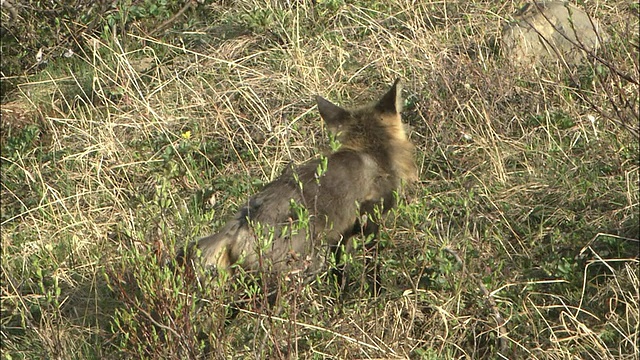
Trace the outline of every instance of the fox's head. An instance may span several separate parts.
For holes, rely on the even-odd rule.
[[[380,162],[381,167],[389,169],[398,176],[408,181],[417,180],[414,158],[414,147],[407,138],[401,118],[402,103],[400,79],[397,79],[386,94],[373,104],[355,109],[346,109],[334,104],[320,96],[316,98],[319,112],[331,132],[336,134],[341,144],[341,149],[348,149],[359,152],[369,153]]]

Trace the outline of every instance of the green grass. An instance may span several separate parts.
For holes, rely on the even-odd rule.
[[[259,4],[252,0],[201,5],[152,38],[130,25],[78,45],[84,50],[71,58],[51,58],[46,68],[11,79],[11,91],[3,94],[1,188],[2,208],[2,355],[4,359],[241,358],[573,359],[638,359],[640,313],[638,195],[640,153],[635,114],[638,110],[637,9],[619,0],[588,9],[600,18],[612,41],[602,56],[618,70],[591,63],[573,71],[552,64],[536,70],[512,67],[486,44],[517,8],[511,2],[499,7],[489,1],[462,3],[329,1]],[[398,195],[398,207],[385,217],[378,248],[366,253],[362,245],[349,261],[351,285],[343,294],[325,273],[309,285],[292,275],[269,287],[281,296],[270,308],[258,289],[270,283],[241,275],[227,282],[223,273],[174,271],[171,265],[175,252],[187,242],[215,231],[252,194],[278,175],[290,162],[301,163],[332,147],[312,99],[317,94],[346,105],[366,102],[381,94],[397,76],[405,80],[405,119],[416,147],[420,181]],[[135,20],[152,28],[179,7],[165,4],[156,9],[140,2]],[[367,289],[365,256],[372,256],[379,267],[384,291],[376,297]],[[246,304],[236,314],[229,304],[238,301]],[[123,21],[110,14],[102,21]]]

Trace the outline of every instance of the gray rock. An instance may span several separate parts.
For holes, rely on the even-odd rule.
[[[586,57],[586,53],[583,49],[596,52],[609,38],[601,28],[598,22],[576,6],[567,3],[563,1],[550,1],[546,2],[530,3],[524,6],[514,17],[515,22],[505,26],[502,35],[501,43],[503,55],[517,65],[527,66],[554,63],[561,59],[569,65],[577,65]]]

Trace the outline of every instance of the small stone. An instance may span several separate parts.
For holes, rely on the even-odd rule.
[[[515,22],[506,26],[502,33],[502,50],[505,58],[509,59],[516,65],[537,65],[557,62],[561,58],[568,65],[575,66],[585,59],[586,54],[582,47],[589,51],[597,51],[608,38],[607,34],[602,30],[598,22],[581,9],[563,1],[550,1],[527,3],[514,17]]]

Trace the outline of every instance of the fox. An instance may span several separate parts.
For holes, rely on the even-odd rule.
[[[386,93],[374,103],[356,108],[343,108],[318,95],[316,101],[318,112],[330,132],[335,135],[340,146],[329,154],[303,163],[297,166],[289,166],[273,181],[264,186],[261,191],[249,198],[231,219],[217,232],[188,244],[177,257],[183,261],[233,273],[238,266],[246,272],[278,274],[300,272],[311,275],[326,268],[330,257],[339,258],[342,251],[348,251],[351,238],[361,234],[374,240],[378,236],[380,216],[395,206],[395,195],[403,183],[411,184],[417,180],[417,170],[414,159],[415,146],[409,141],[401,115],[403,102],[399,78]]]

